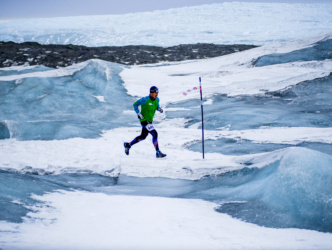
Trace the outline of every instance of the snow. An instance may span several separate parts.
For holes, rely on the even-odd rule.
[[[280,53],[284,53],[308,47],[315,41],[329,39],[332,37],[332,33],[328,33],[323,35],[295,41],[280,44],[278,43],[238,53],[211,59],[199,61],[190,61],[184,62],[179,65],[179,63],[167,63],[164,67],[162,63],[154,67],[140,66],[136,66],[126,69],[121,72],[121,76],[124,80],[129,94],[135,96],[143,96],[147,87],[156,82],[161,85],[161,93],[163,93],[163,102],[173,102],[176,96],[176,101],[183,100],[187,100],[194,97],[194,95],[180,96],[178,93],[199,85],[198,78],[202,76],[203,91],[205,96],[210,96],[218,93],[230,96],[245,95],[253,95],[263,93],[269,91],[279,90],[296,84],[302,81],[323,77],[329,75],[332,67],[332,61],[328,60],[317,62],[304,62],[288,63],[271,66],[262,67],[253,67],[252,62],[259,57],[267,54]],[[141,89],[136,89],[139,84]]]
[[[199,200],[152,197],[130,196],[97,194],[82,191],[70,192],[63,191],[34,197],[48,205],[34,208],[26,222],[17,227],[7,228],[8,232],[4,234],[13,242],[4,249],[155,249],[285,249],[286,245],[288,249],[329,249],[331,245],[331,235],[310,231],[295,229],[274,229],[261,227],[233,219],[228,215],[216,214],[214,203]],[[19,230],[20,234],[16,235],[10,231],[14,232]]]
[[[332,25],[332,4],[305,4],[225,2],[221,3],[173,9],[159,11],[121,15],[95,16],[65,17],[37,19],[19,20],[0,22],[0,40],[17,42],[32,41],[44,44],[78,44],[88,46],[101,46],[146,45],[153,45],[168,46],[182,44],[211,43],[220,44],[232,44],[236,43],[245,44],[265,45],[275,42],[280,42],[299,39],[308,35],[330,32]]]
[[[85,67],[88,63],[89,62],[84,62],[82,63],[73,65],[73,66],[47,71],[41,72],[34,72],[22,74],[15,75],[3,76],[1,77],[0,81],[11,81],[20,79],[24,78],[41,77],[60,77],[67,76],[71,75]],[[22,70],[34,68],[37,66],[27,66],[29,67],[21,66],[13,66],[15,67],[10,67],[11,70],[24,71]],[[8,71],[8,68],[3,69]]]
[[[332,241],[332,234],[300,229],[275,229],[262,227],[235,219],[227,215],[214,212],[216,204],[208,201],[143,196],[115,195],[78,191],[60,191],[32,198],[44,203],[36,205],[20,225],[1,222],[5,243],[1,243],[5,248],[48,249],[50,241],[58,248],[90,248],[101,249],[109,247],[117,249],[221,249],[284,249],[328,249]],[[189,150],[184,146],[201,140],[201,131],[198,126],[185,127],[185,118],[167,119],[165,114],[156,114],[156,127],[160,136],[159,142],[164,152],[168,155],[166,159],[156,159],[152,144],[149,140],[143,141],[131,151],[129,156],[124,155],[122,145],[124,141],[132,139],[139,133],[141,128],[135,123],[133,127],[121,127],[106,131],[97,139],[74,138],[65,140],[41,141],[22,141],[15,139],[1,140],[0,162],[2,170],[17,171],[23,173],[32,169],[40,173],[60,174],[87,171],[111,177],[121,175],[140,177],[158,177],[197,180],[207,175],[224,173],[242,169],[244,163],[251,162],[250,168],[261,168],[278,161],[288,162],[295,158],[304,163],[308,159],[301,159],[306,153],[310,158],[313,151],[295,153],[292,148],[257,154],[235,156],[216,153],[206,153],[203,161],[201,153]],[[289,63],[257,68],[250,66],[251,59],[287,46],[286,42],[283,46],[277,44],[218,58],[204,60],[141,66],[124,67],[120,75],[129,94],[138,97],[144,96],[152,83],[158,83],[162,106],[183,100],[199,99],[199,91],[193,91],[184,96],[182,92],[197,85],[198,76],[202,76],[203,84],[203,92],[207,100],[204,105],[214,105],[210,97],[217,93],[230,95],[249,94],[256,94],[267,91],[284,89],[300,82],[328,75],[331,69],[331,60]],[[262,127],[257,129],[236,130],[222,129],[205,131],[205,140],[216,140],[221,138],[244,139],[250,140],[254,143],[271,143],[291,145],[297,145],[304,142],[332,143],[332,128],[298,127]],[[89,62],[61,69],[6,76],[1,76],[0,80],[17,80],[32,77],[42,77],[47,78],[68,76],[82,70]],[[106,71],[110,65],[98,60],[92,60]],[[185,108],[166,108],[164,112],[186,111]],[[123,114],[134,115],[133,111],[124,109]],[[105,101],[103,96],[94,96],[100,101]]]
[[[269,44],[262,47],[218,58],[201,60],[127,67],[104,62],[97,59],[64,68],[42,71],[37,67],[13,67],[1,70],[0,85],[13,80],[16,85],[32,83],[33,79],[51,80],[66,81],[73,76],[92,89],[98,89],[96,93],[86,92],[93,99],[83,99],[96,105],[102,105],[113,101],[122,107],[120,117],[135,117],[128,122],[105,131],[97,138],[73,138],[62,140],[22,140],[15,138],[0,140],[0,170],[25,174],[32,170],[41,175],[59,175],[67,173],[93,173],[112,178],[118,176],[162,178],[197,181],[206,176],[223,174],[241,169],[261,169],[274,164],[279,168],[273,179],[267,178],[238,188],[224,187],[208,190],[212,192],[230,193],[236,203],[245,195],[262,196],[269,205],[286,204],[293,213],[310,213],[313,207],[321,214],[330,213],[319,209],[331,207],[331,156],[314,150],[294,147],[304,142],[313,143],[332,144],[332,126],[261,126],[257,128],[234,129],[227,125],[204,131],[206,140],[218,140],[222,138],[237,140],[250,140],[253,145],[264,143],[287,145],[282,149],[254,154],[230,155],[219,153],[206,153],[203,161],[201,153],[189,150],[187,146],[201,141],[201,131],[198,122],[186,127],[187,118],[183,117],[170,118],[169,114],[176,112],[190,112],[188,107],[172,107],[171,104],[199,100],[198,77],[202,77],[204,107],[214,106],[213,95],[220,94],[230,97],[263,95],[267,92],[292,88],[299,83],[331,75],[332,60],[314,61],[301,61],[254,68],[252,62],[264,55],[289,52],[310,47],[316,42],[332,38],[331,27],[331,5],[303,5],[255,3],[225,3],[219,4],[120,16],[80,17],[32,20],[25,20],[24,30],[21,21],[0,23],[0,38],[4,33],[9,40],[15,34],[18,41],[34,39],[48,43],[59,41],[90,45],[101,45],[113,40],[115,45],[138,43],[162,45],[197,42]],[[286,249],[330,249],[332,244],[332,234],[310,230],[290,228],[282,229],[262,227],[215,211],[219,205],[215,202],[198,199],[186,199],[132,195],[129,186],[127,196],[80,190],[50,192],[30,197],[38,203],[27,208],[32,209],[24,218],[23,224],[0,221],[0,248],[5,249]],[[132,148],[128,157],[123,152],[123,142],[132,140],[141,130],[133,110],[123,104],[123,92],[134,98],[144,97],[152,84],[158,86],[163,114],[156,113],[155,126],[158,131],[161,150],[168,155],[165,159],[156,159],[154,148],[149,138]],[[96,74],[100,78],[105,78],[108,86],[114,88],[115,95],[107,96],[103,86],[95,84]],[[1,124],[9,125],[14,121],[4,120]],[[31,117],[29,123],[42,122]],[[38,93],[37,98],[44,98],[46,93]],[[64,29],[59,36],[59,23]],[[15,204],[23,204],[22,200],[14,200]],[[115,84],[122,81],[124,89]],[[68,125],[68,131],[77,129]],[[238,29],[232,29],[234,23],[238,25]],[[171,23],[166,26],[163,20],[167,20]],[[134,30],[133,23],[140,23]],[[298,37],[302,39],[287,41]]]

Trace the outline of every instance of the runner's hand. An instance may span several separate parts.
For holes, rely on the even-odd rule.
[[[160,113],[163,113],[163,109],[159,107],[158,110]]]

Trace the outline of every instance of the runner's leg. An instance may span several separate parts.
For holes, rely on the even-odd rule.
[[[149,132],[148,131],[145,127],[146,126],[142,126],[142,128],[141,135],[136,137],[134,140],[129,143],[130,145],[131,146],[145,139],[147,136]]]
[[[152,135],[152,138],[153,136],[152,141],[156,150],[157,151],[159,150],[158,141],[158,134],[156,130],[155,129],[151,131],[148,132]]]

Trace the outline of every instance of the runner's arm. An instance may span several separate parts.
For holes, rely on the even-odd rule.
[[[144,97],[140,99],[135,102],[134,102],[133,106],[136,113],[139,114],[140,112],[138,108],[140,105],[144,105],[148,99],[150,97]]]

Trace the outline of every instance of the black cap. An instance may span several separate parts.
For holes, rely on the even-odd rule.
[[[150,89],[150,93],[159,93],[159,91],[157,87],[156,86],[152,86]]]

